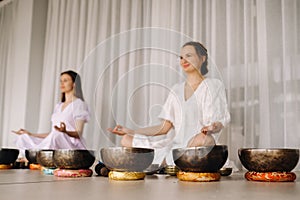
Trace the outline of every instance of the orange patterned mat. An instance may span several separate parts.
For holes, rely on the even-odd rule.
[[[296,178],[296,174],[292,172],[259,172],[249,171],[245,173],[245,178],[250,181],[255,181],[272,182],[293,182]]]

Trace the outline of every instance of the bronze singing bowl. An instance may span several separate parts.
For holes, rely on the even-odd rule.
[[[173,152],[173,158],[174,162],[179,169],[183,171],[190,172],[218,172],[218,171],[225,163],[228,157],[228,149],[226,145],[217,145],[213,146],[193,147],[187,148],[183,148],[173,149],[172,154]]]
[[[274,148],[242,148],[238,150],[238,155],[240,160],[242,164],[246,169],[250,171],[263,172],[288,172],[294,169],[296,166],[298,162],[299,158],[299,149],[294,149]]]
[[[54,150],[46,149],[48,150],[41,150],[37,152],[37,162],[42,166],[48,168],[55,168],[55,166],[53,160],[53,154]]]
[[[78,149],[72,149],[74,150],[68,149],[59,149],[54,151],[54,153],[53,157],[54,163],[57,168],[66,169],[86,169],[90,168],[93,164],[95,160],[94,151],[90,150]]]
[[[25,152],[25,156],[29,163],[31,163],[38,164],[37,159],[37,153],[42,149],[26,149]]]
[[[125,147],[110,147],[106,148],[102,148],[100,152],[102,160],[106,167],[107,167],[111,170],[116,171],[137,172],[142,172],[146,169],[152,164],[154,157],[154,149],[141,148]]]
[[[219,171],[219,172],[221,175],[222,176],[228,176],[232,173],[233,169],[230,167],[223,167],[225,168],[222,167]]]
[[[0,164],[4,164],[6,165],[14,163],[18,157],[19,153],[19,150],[18,149],[2,148],[0,150]]]

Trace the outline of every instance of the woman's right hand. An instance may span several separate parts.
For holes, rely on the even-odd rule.
[[[20,135],[25,134],[31,135],[33,134],[28,131],[24,129],[20,129],[17,131],[12,130],[13,133]]]
[[[128,134],[132,134],[135,132],[132,130],[127,128],[120,125],[117,125],[113,128],[108,128],[107,130],[112,133],[115,134],[122,136]]]

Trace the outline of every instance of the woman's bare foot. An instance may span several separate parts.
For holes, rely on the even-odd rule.
[[[29,161],[25,158],[23,157],[21,157],[17,159],[16,162],[25,162],[25,163]]]

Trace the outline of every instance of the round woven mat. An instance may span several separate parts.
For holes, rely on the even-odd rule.
[[[293,182],[296,178],[296,174],[292,172],[259,172],[249,171],[245,173],[245,178],[250,181],[254,181],[271,182]]]
[[[122,181],[131,180],[141,180],[145,178],[146,174],[147,173],[139,172],[122,172],[114,171],[110,171],[108,175],[109,179],[114,180],[124,180]]]
[[[68,177],[72,178],[83,177],[88,177],[92,176],[93,172],[91,169],[79,169],[75,170],[65,169],[55,169],[53,172],[54,175],[58,177]]]
[[[221,177],[220,173],[216,172],[217,173],[211,173],[193,172],[187,172],[179,171],[177,174],[177,178],[182,181],[200,182],[206,182],[215,181],[219,181]]]

